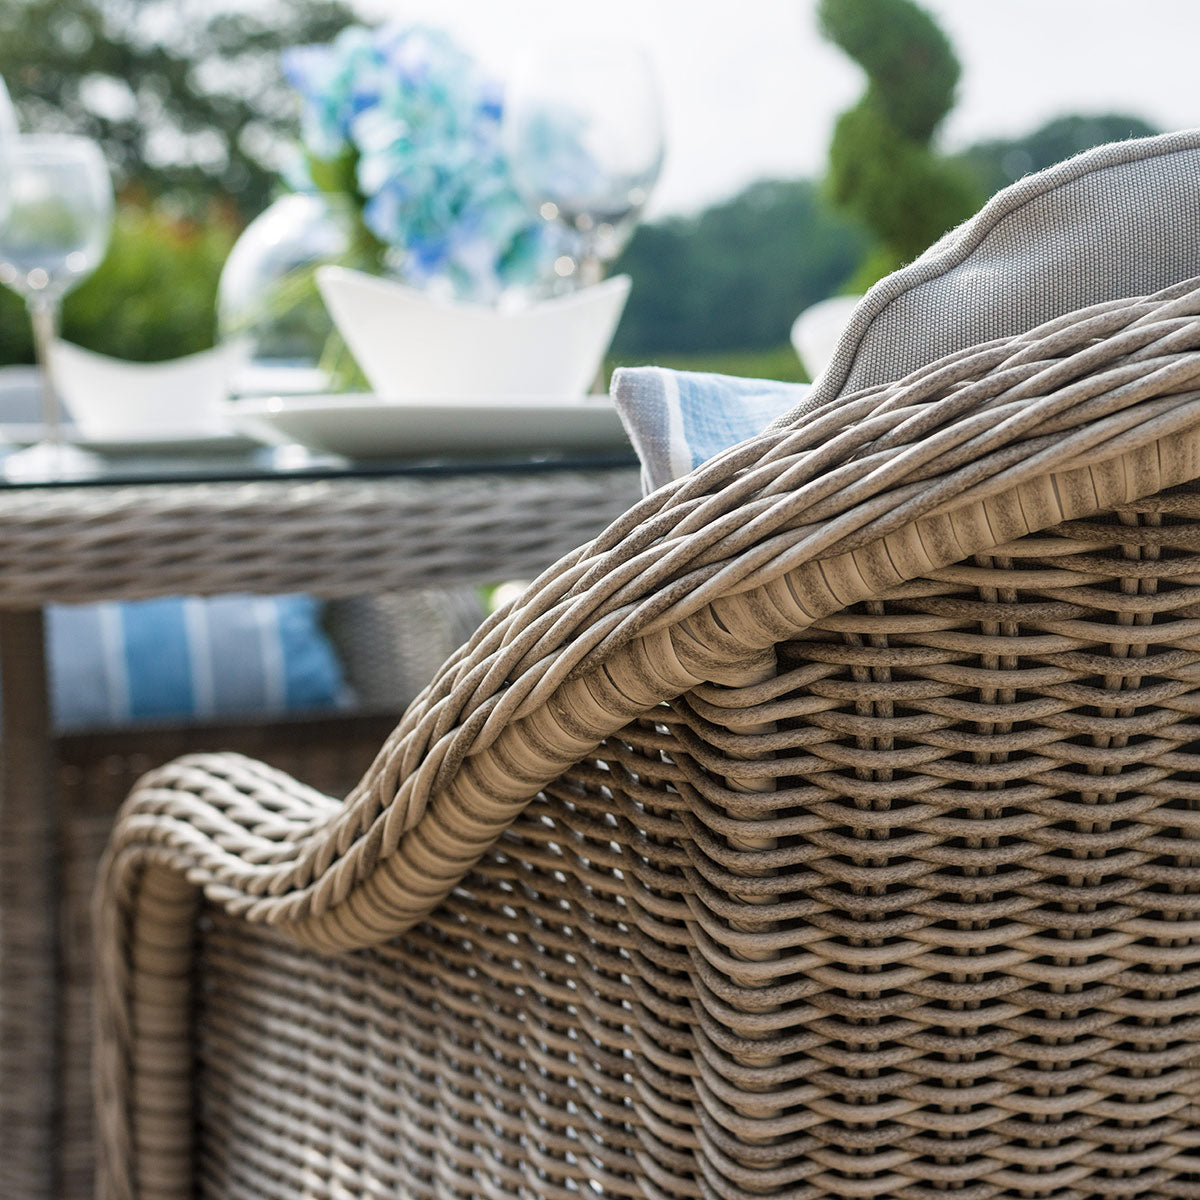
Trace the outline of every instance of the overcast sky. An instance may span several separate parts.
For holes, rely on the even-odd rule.
[[[819,174],[835,116],[861,93],[862,76],[854,65],[815,33],[815,0],[430,0],[358,0],[363,12],[373,17],[392,16],[441,24],[503,77],[531,40],[623,35],[648,47],[659,70],[668,134],[668,156],[649,215],[692,211],[732,194],[754,178]],[[952,40],[964,69],[958,105],[945,125],[942,144],[953,149],[986,137],[1027,133],[1049,118],[1069,112],[1129,112],[1168,130],[1200,125],[1200,0],[923,0]]]

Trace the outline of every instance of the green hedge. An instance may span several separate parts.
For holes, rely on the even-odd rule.
[[[216,288],[221,268],[238,232],[234,221],[218,212],[201,224],[134,202],[119,206],[108,254],[96,272],[65,300],[63,334],[70,341],[110,356],[139,361],[159,361],[211,347],[214,341]],[[30,330],[22,302],[5,288],[0,291],[0,365],[33,361]]]

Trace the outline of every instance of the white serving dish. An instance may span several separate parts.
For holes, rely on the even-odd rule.
[[[233,341],[213,349],[164,362],[144,363],[117,360],[58,339],[51,348],[51,366],[59,395],[83,440],[98,442],[124,442],[222,437],[233,433],[226,410],[230,376],[244,358],[245,346]]]
[[[833,356],[845,328],[862,297],[851,295],[830,297],[809,307],[798,316],[791,327],[790,338],[793,347],[810,378],[815,381]]]
[[[608,396],[566,401],[542,397],[486,401],[460,397],[416,403],[411,400],[396,402],[369,395],[341,395],[333,396],[289,396],[242,399],[230,405],[240,426],[251,433],[277,442],[282,438],[352,459],[437,457],[442,458],[485,457],[562,453],[631,452],[628,437]]]
[[[334,265],[317,268],[316,281],[332,317],[375,393],[397,401],[428,401],[467,396],[479,399],[548,397],[570,399],[585,396],[595,379],[624,307],[630,288],[629,276],[618,276],[591,287],[514,309],[450,302],[393,281]]]

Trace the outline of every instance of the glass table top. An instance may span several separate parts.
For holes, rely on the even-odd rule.
[[[308,451],[296,445],[256,448],[245,452],[196,456],[160,453],[95,455],[95,470],[65,478],[38,476],[13,480],[4,475],[4,462],[17,448],[0,446],[0,489],[120,486],[124,484],[250,482],[272,479],[314,479],[410,476],[446,476],[491,473],[513,474],[555,471],[610,470],[635,467],[638,461],[632,450],[586,454],[557,455],[535,454],[463,458],[372,459],[355,461]]]

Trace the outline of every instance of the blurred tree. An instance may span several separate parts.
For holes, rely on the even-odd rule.
[[[640,227],[616,268],[632,275],[635,285],[613,347],[614,358],[624,362],[647,361],[740,373],[739,351],[749,351],[745,369],[780,377],[780,361],[792,353],[785,346],[791,323],[802,309],[840,290],[852,276],[864,286],[878,277],[880,258],[871,259],[869,241],[858,224],[828,208],[817,186],[807,180],[756,183],[734,198],[694,217],[673,218]],[[1139,117],[1071,115],[1056,119],[1023,138],[982,142],[961,153],[956,164],[976,181],[977,194],[970,192],[972,206],[1014,179],[1103,142],[1157,132]],[[781,360],[770,356],[783,347]]]
[[[692,217],[671,219],[640,227],[615,269],[630,273],[635,283],[613,347],[614,355],[632,357],[669,352],[713,351],[774,347],[786,342],[792,321],[803,308],[839,290],[866,251],[866,238],[849,220],[831,212],[821,199],[818,186],[807,180],[757,182],[732,199]]]
[[[981,196],[973,178],[961,163],[941,157],[930,147],[935,131],[953,106],[960,68],[949,42],[930,16],[910,0],[821,0],[818,11],[821,32],[864,68],[869,86],[858,104],[838,117],[831,144],[828,184],[833,201],[858,218],[876,236],[877,246],[851,282],[857,291],[916,256],[976,209]]]
[[[284,47],[329,39],[356,15],[343,0],[288,0],[231,6],[228,0],[4,0],[0,5],[0,68],[26,127],[42,130],[64,129],[94,137],[103,144],[119,187],[135,181],[154,197],[169,196],[185,210],[202,213],[212,197],[231,198],[243,220],[265,207],[276,184],[283,133],[294,135],[299,110],[278,69],[279,52]]]
[[[1160,131],[1139,117],[1120,114],[1068,115],[1052,120],[1032,133],[1021,138],[988,140],[972,146],[961,155],[961,159],[976,176],[983,190],[989,195],[1029,173],[1039,171],[1088,149],[1108,142],[1153,135]]]

